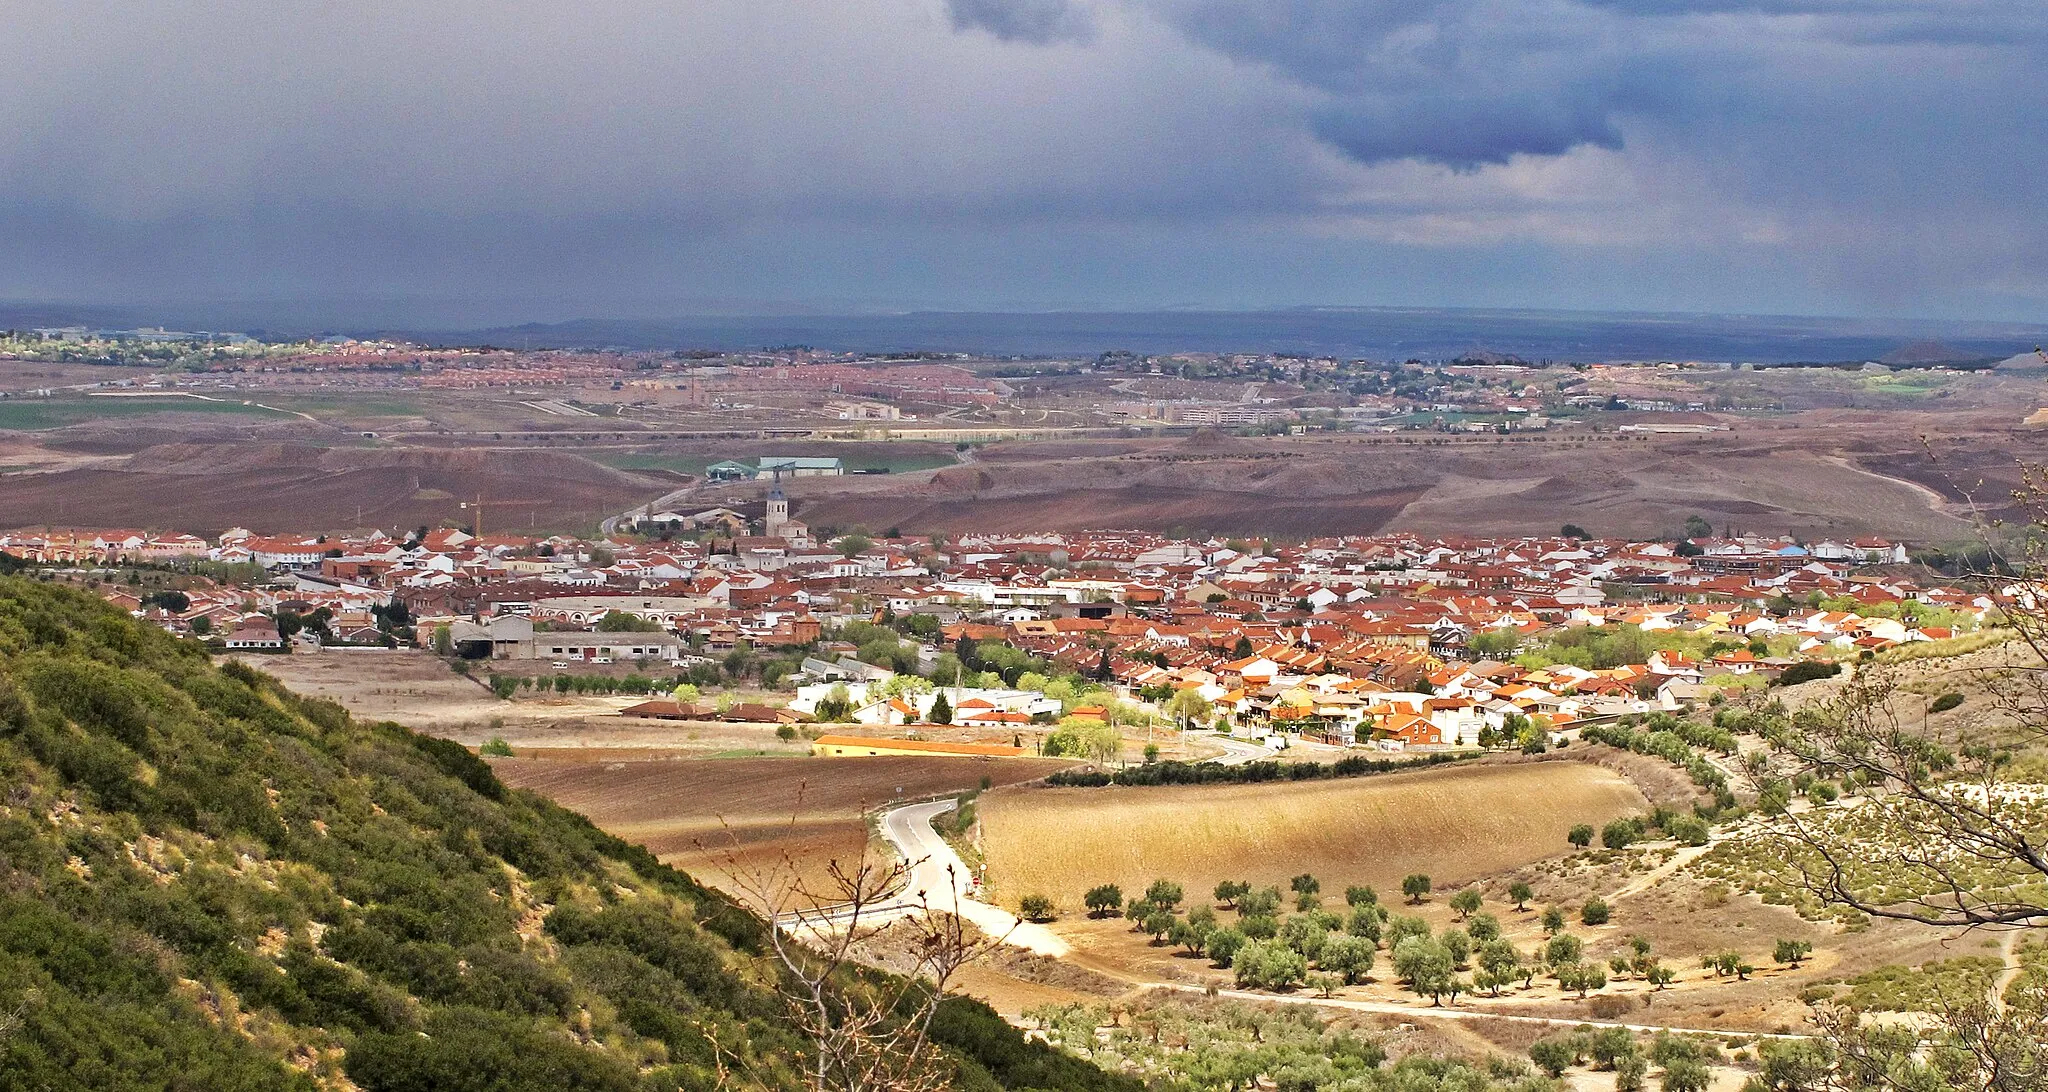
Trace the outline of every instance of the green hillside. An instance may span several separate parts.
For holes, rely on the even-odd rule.
[[[807,1045],[787,1020],[758,919],[573,814],[525,792],[511,792],[463,748],[391,725],[357,725],[338,705],[297,697],[256,671],[213,667],[204,653],[79,592],[12,577],[0,580],[0,1089],[141,1089],[604,1090],[800,1088]],[[957,1088],[1127,1089],[1136,1086],[1025,1040],[983,1006],[952,1000],[934,1022],[935,1036],[957,1055]]]

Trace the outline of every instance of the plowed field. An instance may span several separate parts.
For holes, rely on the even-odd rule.
[[[916,799],[975,788],[985,776],[999,786],[1037,778],[1068,764],[1059,760],[943,758],[790,758],[596,762],[514,758],[495,761],[494,768],[506,784],[535,790],[584,815],[611,834],[645,845],[663,860],[730,891],[735,871],[772,867],[786,854],[804,876],[816,880],[833,858],[849,862],[859,857],[869,837],[864,812],[900,799]]]

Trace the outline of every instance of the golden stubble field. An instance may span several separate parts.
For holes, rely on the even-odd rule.
[[[1229,878],[1285,887],[1290,877],[1307,871],[1320,879],[1326,897],[1338,897],[1347,884],[1368,883],[1397,896],[1401,879],[1412,872],[1428,873],[1439,889],[1515,868],[1569,849],[1565,834],[1575,822],[1594,823],[1649,810],[1641,791],[1615,772],[1575,761],[1457,767],[1343,780],[1246,785],[1084,789],[1021,789],[988,794],[980,803],[980,821],[993,895],[1006,905],[1031,892],[1049,895],[1062,910],[1079,910],[1086,889],[1110,881],[1132,894],[1161,876],[1182,883],[1192,897]]]

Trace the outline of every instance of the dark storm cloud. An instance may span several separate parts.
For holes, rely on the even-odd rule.
[[[1217,0],[1157,0],[1154,10],[1192,40],[1233,58],[1265,65],[1282,77],[1328,96],[1309,116],[1310,132],[1345,155],[1367,165],[1411,157],[1463,171],[1525,155],[1555,156],[1581,146],[1615,149],[1624,145],[1617,115],[1646,104],[1626,95],[1627,73],[1639,59],[1617,45],[1618,19],[1586,6],[1542,0],[1508,4],[1471,0],[1274,0],[1256,5]]]
[[[1093,34],[1093,25],[1086,12],[1063,0],[947,0],[947,8],[953,26],[960,30],[975,29],[988,32],[1001,39],[1042,45],[1065,41],[1085,41]]]
[[[1558,156],[1584,144],[1619,150],[1623,139],[1601,102],[1553,98],[1465,98],[1448,96],[1423,102],[1403,102],[1386,109],[1351,107],[1321,111],[1312,118],[1311,131],[1319,138],[1363,164],[1411,157],[1442,164],[1457,170],[1471,170],[1486,164],[1506,164],[1516,155]]]
[[[617,0],[589,7],[520,0],[344,0],[301,6],[264,0],[23,0],[0,7],[0,34],[24,44],[0,70],[0,296],[391,294],[571,300],[648,311],[704,299],[856,300],[886,307],[1400,302],[2039,315],[2048,307],[2042,162],[2048,162],[2048,0],[877,0],[850,6],[803,0]]]

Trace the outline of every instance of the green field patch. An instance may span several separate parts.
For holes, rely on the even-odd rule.
[[[108,397],[58,400],[28,399],[0,401],[0,429],[31,431],[53,429],[90,420],[127,417],[156,413],[204,413],[275,417],[288,415],[280,411],[235,401],[213,401],[195,398],[138,396],[134,397]]]
[[[597,462],[619,470],[664,470],[702,477],[709,465],[729,459],[751,465],[757,463],[757,458],[696,454],[675,454],[639,451],[591,451],[586,456]],[[900,451],[867,450],[839,455],[848,474],[867,472],[906,473],[954,465],[956,460],[950,452],[925,448],[907,448]]]
[[[1898,965],[1880,967],[1850,980],[1850,990],[1844,999],[1852,1007],[1870,1011],[1938,1011],[1943,1004],[1953,1005],[1984,998],[2003,967],[2002,960],[1991,957],[1966,956],[1942,961],[1931,961],[1916,969]]]

